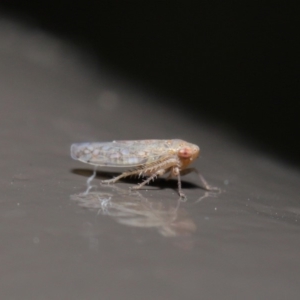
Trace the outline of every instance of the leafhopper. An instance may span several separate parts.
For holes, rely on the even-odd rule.
[[[186,175],[194,170],[199,176],[204,189],[209,190],[213,190],[199,173],[195,168],[187,168],[199,155],[201,149],[196,145],[179,139],[163,140],[153,140],[130,140],[106,142],[82,143],[71,144],[71,157],[76,160],[96,166],[115,167],[120,168],[124,167],[129,169],[118,176],[108,180],[102,180],[102,183],[114,183],[123,178],[134,175],[141,177],[148,177],[141,183],[131,188],[134,189],[139,189],[152,180],[167,173],[169,174],[168,178],[177,177],[178,183],[178,192],[181,197],[185,197],[181,187],[181,175]]]

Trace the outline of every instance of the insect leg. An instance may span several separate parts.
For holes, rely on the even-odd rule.
[[[166,169],[168,169],[172,166],[177,164],[178,163],[177,158],[166,156],[166,157],[162,159],[158,162],[152,163],[154,164],[148,164],[142,165],[138,168],[133,170],[124,172],[118,176],[114,178],[107,180],[103,180],[100,182],[107,184],[114,183],[123,178],[133,175],[154,175],[153,178],[157,176],[163,175],[166,171]]]
[[[92,176],[90,176],[87,180],[87,188],[85,192],[84,191],[83,195],[87,195],[92,187],[94,187],[91,184],[92,180],[96,177],[97,173],[96,171],[97,167],[98,166],[94,166],[94,170]]]
[[[177,176],[178,182],[178,193],[181,198],[186,199],[186,197],[184,193],[182,191],[181,182],[180,171],[179,167],[173,167],[172,172],[171,170],[171,174],[174,174],[172,175]]]
[[[124,172],[118,176],[111,179],[106,180],[102,180],[101,183],[110,184],[110,183],[114,183],[121,179],[122,178],[132,175],[136,174],[136,171],[127,171],[129,172]]]
[[[205,190],[210,191],[220,191],[220,189],[219,188],[210,186],[203,176],[202,176],[196,168],[189,168],[185,169],[180,172],[182,176],[183,176],[192,172],[195,172],[198,176],[202,186]]]
[[[139,189],[152,180],[153,180],[157,177],[163,175],[165,173],[165,169],[161,169],[157,171],[153,174],[153,175],[149,177],[141,183],[135,186],[131,187],[131,189]]]

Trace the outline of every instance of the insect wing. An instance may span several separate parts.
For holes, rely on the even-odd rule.
[[[73,159],[98,166],[119,167],[134,167],[158,160],[166,154],[161,151],[159,147],[155,147],[155,143],[148,141],[115,141],[113,142],[87,143],[71,144],[71,155]]]

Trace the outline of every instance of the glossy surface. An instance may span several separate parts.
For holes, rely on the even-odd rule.
[[[44,47],[40,48],[36,33],[27,37],[30,42],[24,49],[24,35],[27,31],[22,31],[22,40],[15,27],[0,39],[0,79],[1,108],[0,113],[1,137],[0,158],[1,278],[0,299],[143,299],[148,300],[158,299],[299,299],[300,289],[300,229],[299,170],[244,145],[236,136],[199,116],[199,120],[191,120],[182,112],[177,112],[156,102],[148,95],[135,93],[125,85],[121,88],[117,82],[104,83],[105,73],[98,77],[75,61],[64,64],[60,53],[69,53],[60,42],[50,39],[55,49],[62,49],[51,56]],[[181,202],[176,193],[177,181],[160,179],[138,192],[127,190],[134,180],[124,180],[114,187],[101,185],[100,180],[112,178],[117,172],[101,170],[92,182],[93,188],[86,194],[86,181],[92,174],[93,168],[71,160],[69,152],[70,144],[83,140],[95,140],[163,138],[176,135],[201,146],[201,155],[194,164],[212,185],[221,187],[221,194],[212,195],[199,187],[197,177],[190,175],[182,183],[189,201]],[[167,112],[169,125],[160,115]],[[151,115],[151,126],[145,122]]]

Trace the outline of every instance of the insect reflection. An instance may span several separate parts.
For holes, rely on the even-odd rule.
[[[93,211],[97,211],[98,214],[111,216],[116,222],[124,225],[145,228],[155,228],[162,235],[166,237],[185,236],[189,236],[196,231],[196,226],[193,220],[188,215],[187,211],[183,208],[179,207],[183,201],[180,197],[177,201],[165,199],[162,201],[156,200],[149,200],[136,191],[131,191],[126,189],[122,189],[115,186],[104,186],[108,191],[98,192],[88,192],[72,195],[71,194],[71,199],[77,202],[79,206],[86,208]]]

